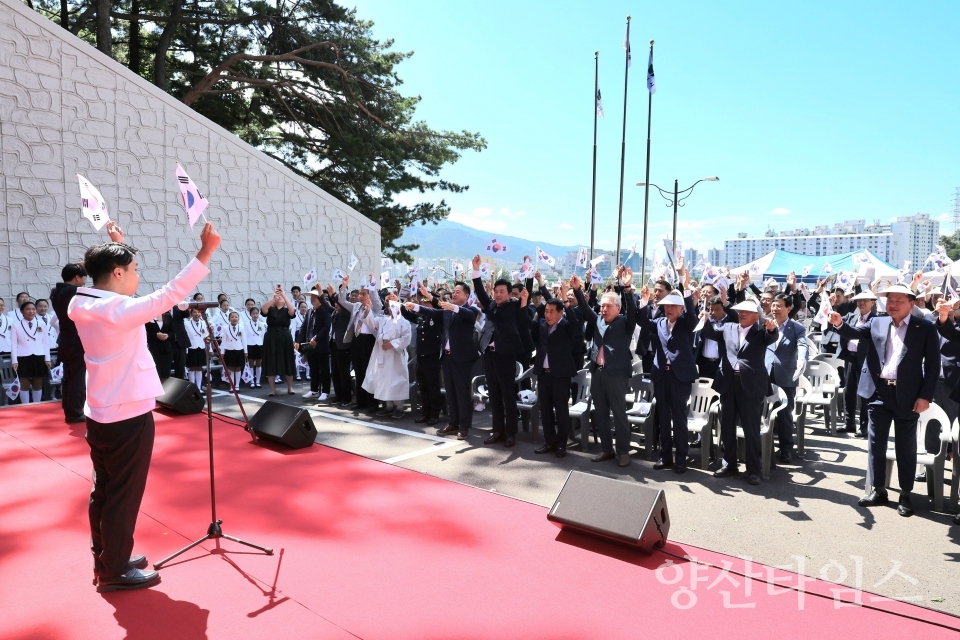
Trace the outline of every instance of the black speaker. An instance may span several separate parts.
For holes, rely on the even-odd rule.
[[[561,528],[569,528],[640,548],[649,553],[656,547],[662,547],[666,542],[670,524],[664,492],[633,482],[612,479],[571,470],[547,518]]]
[[[194,383],[170,376],[163,383],[164,394],[157,398],[157,403],[161,406],[181,414],[193,414],[201,412],[204,408],[204,397]]]
[[[296,449],[312,446],[317,435],[317,431],[308,411],[302,408],[268,400],[250,419],[250,424],[254,433],[260,438]]]

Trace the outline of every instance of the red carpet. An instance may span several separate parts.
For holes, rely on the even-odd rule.
[[[956,638],[960,623],[956,618],[899,602],[875,602],[862,593],[863,606],[835,606],[831,583],[808,581],[800,609],[796,590],[771,596],[766,568],[754,564],[749,594],[743,577],[718,570],[726,561],[734,572],[744,573],[742,560],[675,543],[650,556],[559,530],[548,522],[541,507],[323,447],[294,451],[257,446],[241,429],[216,421],[218,509],[226,533],[274,547],[272,557],[224,540],[224,554],[198,548],[162,569],[163,582],[155,589],[100,595],[92,588],[86,510],[90,468],[82,425],[64,425],[58,404],[0,410],[0,639],[123,638],[412,638],[638,638],[642,637],[839,638]],[[136,549],[155,561],[205,533],[210,517],[205,416],[173,417],[157,414],[157,441],[136,539]],[[656,571],[666,561],[688,554],[714,566],[679,561],[683,579],[672,585],[678,569]],[[777,585],[796,585],[796,575],[777,570]]]

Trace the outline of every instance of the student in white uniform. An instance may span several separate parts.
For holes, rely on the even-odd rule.
[[[205,339],[208,334],[207,326],[201,316],[201,311],[197,309],[191,309],[191,318],[183,320],[190,343],[187,352],[186,360],[187,380],[195,384],[198,388],[203,389],[204,385],[203,371],[206,365],[206,346]]]
[[[23,318],[20,308],[22,304],[30,300],[30,295],[26,292],[19,292],[16,297],[16,302],[13,308],[7,312],[7,317],[13,322],[17,322]]]
[[[11,339],[12,323],[8,316],[4,312],[4,301],[0,297],[0,357],[9,357],[11,349]]]
[[[36,308],[34,303],[27,301],[19,308],[23,319],[13,324],[11,340],[11,357],[12,367],[20,380],[21,389],[20,398],[22,404],[39,402],[41,398],[43,380],[51,366],[50,348],[48,338],[48,329],[44,323],[36,317]]]
[[[222,335],[222,331],[230,324],[229,316],[231,312],[235,312],[230,307],[228,299],[224,298],[220,301],[220,307],[212,312],[211,323],[214,327],[217,336],[220,337]]]
[[[51,348],[56,346],[60,328],[58,317],[51,311],[48,300],[42,299],[38,299],[35,304],[37,317],[44,325],[48,332],[48,342]]]
[[[244,309],[240,315],[241,323],[243,327],[249,329],[250,325],[251,315],[251,310],[257,306],[255,300],[251,298],[247,298],[244,303]]]
[[[246,350],[245,335],[246,331],[240,323],[239,312],[231,311],[228,316],[229,322],[222,330],[221,350],[223,353],[224,367],[231,379],[236,390],[240,388],[241,375],[246,361]]]
[[[308,307],[305,302],[297,303],[297,311],[290,323],[290,330],[293,341],[297,343],[297,335],[304,322]],[[300,381],[302,371],[305,375],[307,369],[305,359],[299,357],[295,347],[294,361],[296,364],[295,380]]]
[[[80,287],[68,306],[68,316],[75,324],[84,348],[87,374],[87,395],[84,409],[94,482],[89,501],[89,519],[97,590],[101,592],[144,588],[159,583],[160,577],[156,571],[143,571],[148,564],[145,557],[133,555],[133,538],[153,450],[155,427],[152,412],[163,389],[147,345],[145,323],[167,311],[185,298],[210,271],[206,266],[220,243],[220,237],[208,221],[200,234],[202,246],[196,255],[170,283],[150,294],[133,298],[139,284],[135,249],[119,242],[96,245],[86,252],[83,264],[93,282],[93,288]]]
[[[411,323],[397,312],[396,318],[391,312],[389,302],[398,303],[398,297],[392,293],[387,296],[384,315],[376,316],[369,314],[363,320],[364,325],[375,335],[375,345],[366,372],[362,388],[372,394],[375,400],[383,402],[385,406],[375,414],[381,416],[392,415],[393,418],[402,418],[404,414],[403,405],[410,394],[407,349],[411,342]],[[375,291],[370,295],[378,295]]]
[[[267,329],[267,325],[266,320],[260,317],[260,309],[255,306],[250,311],[250,322],[245,335],[245,345],[248,359],[248,363],[251,368],[253,376],[252,388],[260,388],[261,373],[263,354],[263,347],[264,335]]]

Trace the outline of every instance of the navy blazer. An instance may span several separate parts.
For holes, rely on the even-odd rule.
[[[798,380],[794,380],[798,361],[806,362],[809,358],[809,348],[806,336],[806,331],[802,324],[788,319],[779,329],[779,341],[776,341],[768,347],[767,363],[774,383],[780,387],[798,387]]]
[[[521,305],[519,300],[510,300],[500,305],[491,300],[484,289],[482,280],[474,277],[473,281],[474,291],[479,304],[486,314],[486,322],[481,339],[480,350],[485,350],[489,342],[493,341],[497,353],[516,357],[523,352],[523,345],[519,330],[521,323],[525,321],[527,311]]]
[[[938,320],[936,324],[940,337],[941,364],[944,383],[951,392],[951,399],[957,402],[960,397],[960,332],[955,323],[949,322],[941,325]]]
[[[626,313],[618,315],[608,326],[601,337],[597,324],[600,317],[587,303],[580,288],[573,290],[585,317],[588,332],[594,337],[590,353],[590,371],[598,370],[597,359],[599,349],[604,349],[604,370],[609,375],[628,377],[632,376],[632,355],[629,348],[637,322],[637,309],[632,295],[625,297]]]
[[[910,315],[906,318],[908,325],[897,369],[896,395],[898,407],[904,411],[911,411],[917,398],[932,400],[940,372],[940,349],[936,326],[930,321]],[[838,331],[842,337],[860,340],[858,348],[868,348],[858,387],[858,396],[871,399],[880,383],[880,373],[883,367],[887,340],[893,319],[889,316],[876,316],[857,329],[841,322]]]
[[[449,358],[453,363],[472,363],[478,359],[479,355],[474,338],[474,327],[478,312],[472,307],[467,305],[463,306],[456,312],[432,308],[420,305],[417,313],[425,319],[441,323],[441,360]],[[450,353],[445,352],[449,341]]]
[[[578,369],[573,357],[573,348],[577,334],[576,323],[576,317],[571,308],[567,307],[552,333],[545,319],[528,319],[529,328],[537,327],[538,335],[538,341],[534,366],[534,374],[540,376],[543,371],[544,356],[549,356],[548,360],[550,375],[557,377],[571,377],[575,375]]]
[[[639,320],[642,336],[645,325],[652,340],[654,360],[651,378],[656,383],[661,382],[665,375],[665,364],[669,361],[673,372],[681,382],[693,382],[698,376],[695,359],[695,329],[698,322],[698,318],[692,296],[685,296],[684,301],[685,309],[682,316],[676,321],[672,334],[668,328],[668,320],[662,312],[655,318],[651,319],[649,314],[641,313],[647,309],[640,309]]]
[[[738,364],[742,388],[748,397],[760,399],[767,396],[769,384],[769,377],[765,362],[767,347],[775,341],[777,336],[776,331],[767,331],[759,324],[752,325],[741,348],[739,345],[739,324],[726,323],[718,328],[707,322],[701,332],[703,338],[717,340],[721,357],[718,374],[713,383],[713,388],[723,395],[732,390],[735,374],[733,365]]]
[[[862,366],[862,363],[865,357],[866,349],[861,349],[859,343],[857,351],[851,353],[848,348],[849,339],[845,338],[841,336],[840,343],[840,348],[838,354],[838,358],[847,362],[855,362]],[[861,315],[858,309],[857,309],[845,315],[843,321],[851,327],[855,327]],[[868,314],[868,319],[879,316],[875,308]]]

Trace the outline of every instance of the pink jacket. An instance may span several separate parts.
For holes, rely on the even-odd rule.
[[[172,281],[159,290],[143,297],[133,298],[102,290],[80,287],[68,307],[68,315],[75,324],[84,349],[87,374],[87,397],[85,415],[99,422],[116,422],[134,417],[152,410],[151,401],[164,393],[153,359],[147,347],[145,324],[182,301],[210,271],[194,258]]]

